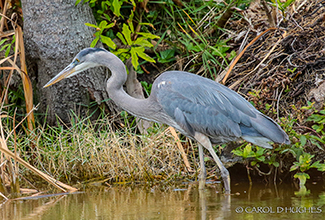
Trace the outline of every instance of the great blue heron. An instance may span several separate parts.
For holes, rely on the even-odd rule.
[[[288,136],[277,123],[257,110],[247,101],[241,96],[232,90],[214,81],[191,73],[180,71],[170,71],[162,73],[154,82],[152,86],[151,95],[146,99],[137,99],[130,96],[122,89],[127,77],[126,67],[118,57],[102,48],[86,48],[79,52],[70,64],[62,71],[47,83],[44,87],[47,87],[61,80],[72,76],[89,68],[97,66],[105,66],[109,68],[111,72],[111,76],[107,82],[107,91],[110,97],[116,104],[137,117],[152,121],[166,124],[175,128],[188,137],[197,141],[199,145],[199,153],[201,170],[199,176],[200,185],[205,184],[206,176],[202,146],[206,148],[212,156],[220,169],[226,193],[230,193],[230,180],[229,173],[220,160],[212,147],[212,144],[219,144],[237,140],[241,138],[256,145],[266,148],[272,148],[270,142],[289,144],[290,142]]]

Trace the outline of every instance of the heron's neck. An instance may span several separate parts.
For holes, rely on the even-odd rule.
[[[149,103],[147,99],[137,99],[129,95],[124,91],[123,86],[127,79],[127,74],[125,66],[123,62],[117,57],[113,54],[109,53],[106,53],[107,58],[107,62],[103,64],[109,68],[111,72],[111,76],[107,82],[107,91],[110,98],[119,106],[123,109],[134,115],[142,118],[146,118],[144,113],[150,111],[150,107]]]

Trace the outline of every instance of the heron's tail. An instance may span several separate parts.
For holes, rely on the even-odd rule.
[[[270,118],[262,114],[258,114],[256,118],[251,118],[251,127],[244,126],[240,126],[242,131],[242,138],[247,141],[262,147],[268,148],[272,148],[271,144],[269,143],[272,142],[282,144],[290,144],[290,141],[288,136],[282,128],[274,121]]]

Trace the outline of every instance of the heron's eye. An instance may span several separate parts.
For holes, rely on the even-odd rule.
[[[80,61],[77,57],[76,60],[77,62],[81,62]]]

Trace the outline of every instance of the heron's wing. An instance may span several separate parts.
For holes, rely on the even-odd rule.
[[[244,136],[256,136],[265,137],[275,142],[282,143],[287,136],[277,124],[273,120],[262,114],[258,111],[240,95],[226,87],[211,80],[191,74],[183,72],[173,71],[166,74],[156,80],[154,87],[157,99],[166,113],[175,120],[180,127],[190,134],[196,131],[200,132],[209,136],[218,138],[219,136],[232,138]]]
[[[177,96],[175,93],[172,97],[173,101],[169,102],[168,106],[164,108],[168,114],[173,117],[173,118],[183,130],[192,135],[197,131],[211,137],[220,138],[235,139],[241,136],[241,131],[239,125],[232,120],[232,119],[222,112],[215,108],[211,106],[206,106],[201,103],[196,103],[186,97],[182,96]]]
[[[250,126],[250,121],[245,117],[243,115],[255,116],[254,108],[251,108],[249,103],[236,93],[227,88],[225,89],[218,84],[204,78],[194,76],[192,79],[192,75],[187,76],[177,75],[183,79],[176,79],[171,75],[160,78],[157,84],[157,100],[161,105],[165,112],[174,119],[179,126],[187,132],[191,134],[195,131],[200,132],[209,136],[240,137],[241,133],[239,122]]]

